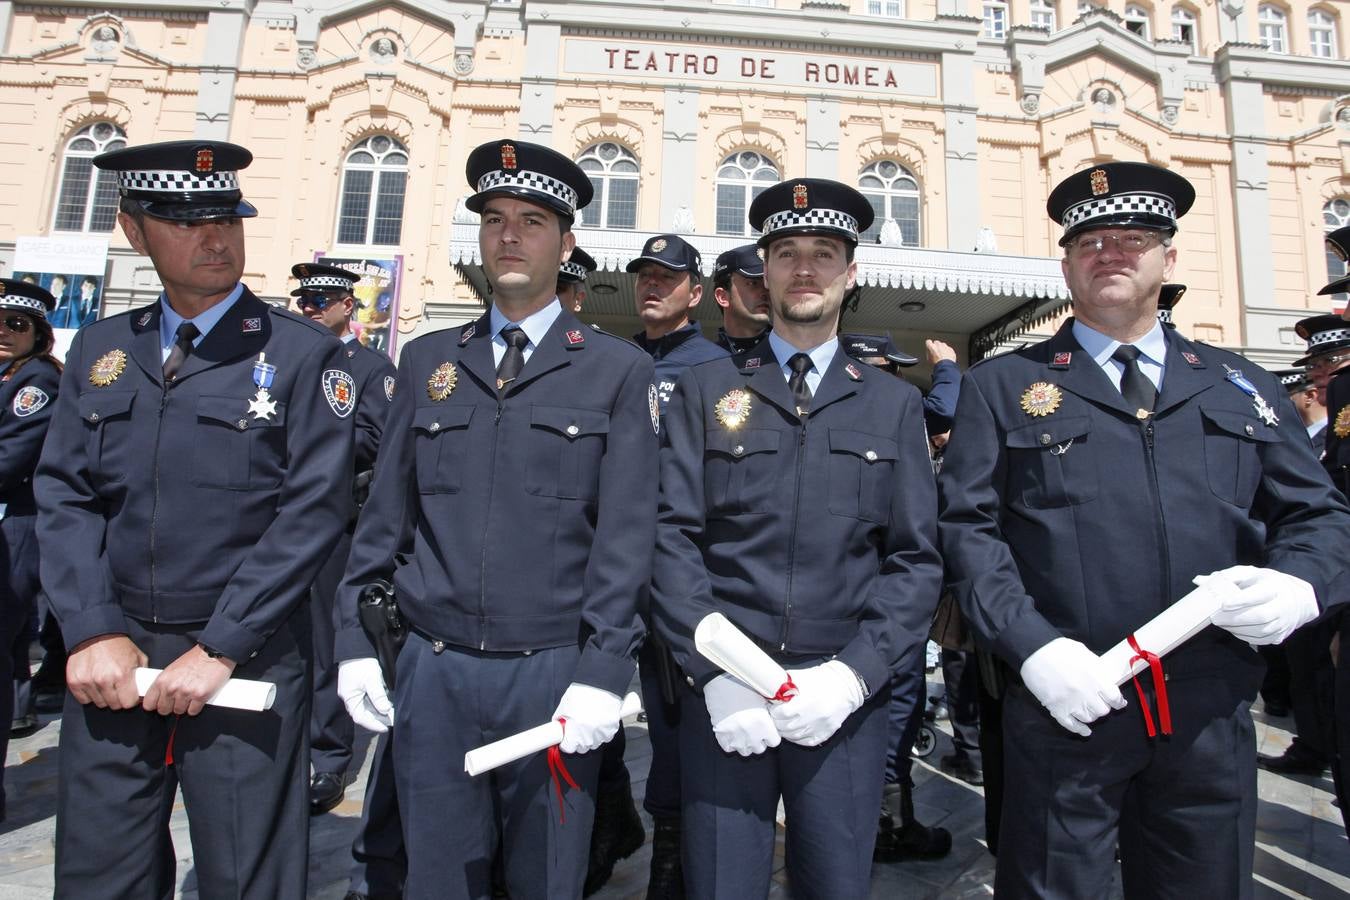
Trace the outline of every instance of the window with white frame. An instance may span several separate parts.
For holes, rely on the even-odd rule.
[[[640,169],[636,156],[626,148],[616,143],[607,141],[590,146],[578,157],[577,163],[591,181],[594,191],[594,199],[579,215],[586,224],[605,228],[632,229],[636,227],[638,190]]]
[[[1284,54],[1288,52],[1287,31],[1287,15],[1281,8],[1268,4],[1260,6],[1258,12],[1258,29],[1260,41],[1273,53]]]
[[[989,38],[1002,39],[1006,34],[1008,18],[1008,4],[999,0],[985,0],[982,9],[983,31],[984,36]]]
[[[81,129],[67,141],[64,152],[53,225],[53,230],[71,232],[111,232],[118,212],[119,197],[116,172],[94,169],[92,160],[99,154],[126,147],[126,134],[111,122],[96,122]]]
[[[752,201],[764,190],[781,180],[777,166],[768,158],[753,150],[742,150],[727,157],[720,166],[715,183],[716,195],[716,234],[748,236],[757,233],[750,228],[747,219],[747,211]]]
[[[912,172],[896,161],[883,159],[866,166],[859,174],[859,189],[871,205],[875,214],[874,222],[859,238],[864,243],[878,242],[881,231],[887,220],[893,220],[900,228],[903,246],[919,246],[921,242],[920,219],[920,190],[916,179]]]
[[[1126,29],[1146,40],[1150,39],[1151,35],[1149,10],[1137,4],[1130,4],[1125,7],[1124,21]]]
[[[349,151],[344,164],[336,243],[348,245],[389,246],[399,245],[408,171],[408,151],[399,141],[387,135],[377,134],[361,141]]]
[[[1329,233],[1337,229],[1350,225],[1350,197],[1337,197],[1324,204],[1323,211],[1325,233]],[[1350,273],[1350,265],[1328,246],[1326,250],[1326,259],[1329,282]],[[1338,293],[1337,298],[1345,295]]]
[[[904,3],[895,0],[867,0],[867,11],[868,15],[903,18],[905,13]]]
[[[1173,8],[1171,15],[1171,36],[1173,40],[1184,42],[1190,45],[1192,54],[1199,54],[1197,19],[1195,13],[1186,7],[1178,5]]]
[[[1331,59],[1337,56],[1335,25],[1335,19],[1326,11],[1319,9],[1312,9],[1308,15],[1309,39],[1310,54],[1316,57]]]
[[[1032,0],[1030,7],[1031,23],[1033,27],[1041,28],[1050,32],[1054,32],[1056,28],[1056,15],[1055,8],[1051,0]]]

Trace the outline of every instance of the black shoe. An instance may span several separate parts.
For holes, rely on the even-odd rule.
[[[982,786],[984,782],[982,769],[974,764],[968,756],[963,754],[952,754],[941,757],[939,764],[940,769],[943,773],[953,776],[974,786]]]
[[[646,837],[642,822],[634,804],[629,780],[626,776],[621,783],[601,788],[597,799],[595,817],[591,838],[587,873],[583,888],[583,896],[589,896],[599,890],[609,879],[617,862],[631,855],[643,846]]]
[[[680,818],[662,818],[655,821],[653,837],[651,862],[646,896],[647,900],[682,900],[685,896],[681,857],[681,836],[682,824]]]
[[[321,772],[312,776],[310,787],[310,809],[311,815],[318,815],[328,812],[337,806],[344,799],[345,781],[343,773]]]
[[[36,713],[29,712],[17,716],[11,721],[10,738],[23,738],[36,733],[40,726]]]
[[[1291,746],[1282,756],[1273,756],[1258,754],[1257,761],[1260,767],[1275,773],[1289,775],[1320,776],[1325,772],[1329,762],[1324,758],[1305,750],[1300,750],[1295,746]]]
[[[887,820],[883,817],[883,825],[879,829],[873,856],[875,863],[895,863],[911,860],[933,860],[943,858],[949,854],[952,844],[951,834],[945,828],[924,826],[916,822],[910,822],[898,828],[886,828],[884,824]]]

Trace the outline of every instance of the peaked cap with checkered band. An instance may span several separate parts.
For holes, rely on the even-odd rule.
[[[1295,330],[1298,335],[1308,342],[1306,355],[1293,363],[1294,366],[1304,366],[1317,357],[1338,350],[1350,347],[1350,322],[1334,314],[1323,314],[1303,319],[1296,323]]]
[[[594,272],[597,268],[597,264],[591,256],[580,248],[574,247],[568,259],[559,266],[558,280],[560,283],[577,284],[584,283],[590,272]]]
[[[351,293],[354,285],[361,277],[339,266],[309,262],[292,265],[291,273],[299,282],[299,287],[291,292],[292,297],[304,294],[329,292]]]
[[[1066,229],[1059,242],[1061,246],[1083,231],[1098,228],[1145,228],[1171,232],[1177,230],[1177,220],[1191,208],[1195,198],[1194,188],[1184,177],[1152,164],[1130,162],[1112,162],[1090,167],[1068,177],[1053,190],[1047,202],[1047,214]]]
[[[138,203],[146,214],[159,219],[184,221],[257,216],[257,209],[243,199],[236,173],[251,164],[253,157],[249,150],[231,143],[205,140],[188,140],[132,146],[102,154],[92,161],[101,170],[117,172],[120,196]]]
[[[1343,226],[1324,235],[1327,249],[1337,255],[1342,262],[1350,264],[1350,226]],[[1328,295],[1350,291],[1350,274],[1346,274],[1331,281],[1319,291],[1319,295]]]
[[[546,207],[571,220],[575,218],[576,212],[589,204],[593,195],[593,186],[586,174],[571,160],[548,147],[516,140],[499,140],[480,145],[470,153],[466,166],[466,176],[469,184],[476,192],[465,201],[466,208],[481,214],[485,203],[491,196],[510,196]]]
[[[798,178],[782,182],[764,190],[751,204],[748,217],[751,226],[762,233],[757,243],[766,249],[771,241],[791,235],[818,234],[834,237],[853,245],[858,243],[859,235],[872,225],[875,215],[872,206],[860,192],[844,184],[832,180],[809,178]]]
[[[0,309],[21,312],[44,320],[48,312],[54,310],[57,300],[52,294],[38,285],[15,278],[0,279]]]

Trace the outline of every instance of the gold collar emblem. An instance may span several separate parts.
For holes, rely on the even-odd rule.
[[[1062,400],[1062,391],[1058,386],[1045,382],[1036,382],[1029,386],[1022,394],[1020,400],[1021,409],[1029,415],[1037,417],[1044,417],[1056,411],[1059,407]]]
[[[1336,437],[1344,439],[1350,436],[1350,404],[1346,404],[1337,414],[1333,426],[1333,432]]]
[[[718,421],[726,428],[730,430],[735,430],[742,426],[748,419],[751,408],[751,396],[747,391],[740,389],[735,389],[730,391],[718,401],[715,407],[715,414]]]
[[[125,369],[127,357],[124,351],[120,349],[114,349],[104,354],[95,361],[91,367],[89,375],[89,380],[92,385],[100,387],[109,385],[116,381]]]
[[[449,362],[444,362],[434,370],[427,383],[427,393],[432,401],[441,401],[447,398],[456,387],[458,378],[457,371],[453,364]]]

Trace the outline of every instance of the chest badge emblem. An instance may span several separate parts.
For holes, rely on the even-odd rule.
[[[1063,395],[1061,389],[1056,385],[1046,382],[1037,382],[1030,385],[1022,394],[1020,398],[1020,407],[1026,414],[1036,417],[1043,417],[1055,412],[1061,404]]]
[[[124,351],[120,349],[114,349],[100,356],[91,367],[89,375],[89,380],[92,385],[100,387],[108,386],[118,379],[125,369],[127,357]]]
[[[729,430],[735,430],[741,427],[747,420],[751,410],[751,396],[747,391],[740,389],[732,389],[715,404],[715,415],[719,423]]]
[[[1333,426],[1333,433],[1339,438],[1343,438],[1350,437],[1350,404],[1346,404],[1337,414]]]
[[[430,399],[438,402],[444,400],[450,395],[457,385],[458,375],[455,366],[449,362],[444,362],[435,369],[429,378],[427,384],[427,392]]]

